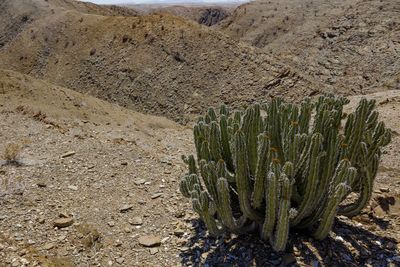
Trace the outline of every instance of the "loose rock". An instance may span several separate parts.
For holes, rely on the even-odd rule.
[[[74,151],[70,151],[68,152],[67,152],[62,155],[61,154],[61,158],[66,158],[74,155],[77,153]]]
[[[141,217],[134,217],[128,220],[128,222],[132,225],[142,225],[143,223],[143,221]]]
[[[146,236],[142,236],[138,238],[139,244],[141,244],[142,246],[149,247],[160,246],[161,242],[161,238],[160,236],[148,235],[144,235]]]
[[[54,226],[59,228],[63,228],[71,226],[74,222],[73,218],[69,217],[70,218],[64,218],[56,219],[53,224],[54,224]]]
[[[119,209],[119,210],[121,213],[126,212],[132,209],[133,207],[133,205],[127,204],[123,206]]]

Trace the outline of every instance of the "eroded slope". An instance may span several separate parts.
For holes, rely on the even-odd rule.
[[[237,42],[216,31],[181,18],[165,14],[131,17],[94,15],[63,8],[54,9],[40,7],[41,14],[23,27],[19,33],[0,50],[0,66],[12,69],[96,96],[132,109],[159,114],[184,122],[210,105],[216,105],[222,102],[239,104],[264,99],[273,93],[295,98],[315,92],[315,86],[305,77],[259,50]],[[18,10],[13,10],[12,14],[18,14]],[[49,0],[56,7],[55,0]]]

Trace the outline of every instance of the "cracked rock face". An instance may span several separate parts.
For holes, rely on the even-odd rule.
[[[198,23],[208,26],[211,26],[216,24],[228,17],[228,13],[225,11],[221,9],[215,8],[209,8],[204,11],[198,21]]]

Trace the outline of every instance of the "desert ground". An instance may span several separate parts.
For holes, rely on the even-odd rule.
[[[400,266],[400,2],[394,0],[298,1],[254,1],[235,7],[217,7],[226,17],[215,23],[198,23],[205,9],[197,7],[162,7],[146,12],[131,7],[101,6],[69,0],[1,0],[0,5],[0,266],[283,266]],[[345,111],[353,111],[361,97],[376,100],[380,118],[392,131],[392,142],[384,149],[371,202],[360,215],[350,219],[338,215],[330,237],[318,242],[301,232],[291,233],[287,250],[278,254],[254,235],[240,236],[229,234],[216,238],[210,237],[203,223],[192,209],[190,201],[182,196],[178,188],[181,177],[187,170],[180,155],[195,153],[192,129],[194,120],[210,106],[216,107],[223,103],[235,108],[281,96],[287,101],[297,102],[307,96],[315,99],[324,92],[348,96],[351,101]],[[5,159],[11,143],[17,154],[17,161],[10,163]]]

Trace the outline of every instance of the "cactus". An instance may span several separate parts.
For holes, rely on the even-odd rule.
[[[286,103],[277,97],[269,103],[251,105],[243,111],[230,112],[224,104],[217,113],[211,107],[204,117],[200,117],[194,128],[194,141],[198,158],[192,155],[182,158],[188,166],[188,173],[181,179],[180,190],[185,197],[192,199],[193,208],[204,221],[211,234],[218,235],[225,231],[243,234],[258,229],[262,239],[269,241],[274,250],[281,251],[285,249],[290,229],[308,229],[316,239],[322,239],[328,236],[336,215],[340,214],[350,217],[359,214],[371,198],[372,188],[377,172],[382,148],[390,142],[391,133],[382,122],[378,122],[378,112],[374,110],[376,101],[362,99],[355,111],[346,117],[342,108],[349,102],[346,98],[327,95],[319,97],[314,103],[309,99],[305,99],[300,105]],[[346,199],[351,192],[357,193],[358,197],[353,203]]]

